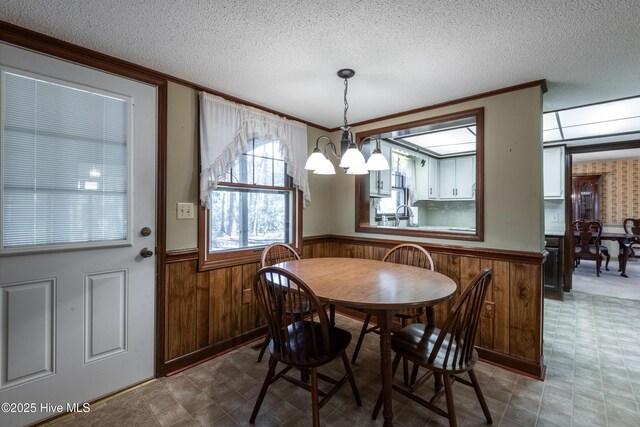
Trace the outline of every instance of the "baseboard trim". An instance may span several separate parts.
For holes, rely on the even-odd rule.
[[[266,334],[266,325],[240,335],[197,350],[193,352],[168,361],[164,363],[162,371],[164,376],[169,376],[177,373],[238,348],[243,346],[254,340]]]
[[[544,367],[541,362],[539,365],[534,362],[491,350],[478,347],[476,349],[480,359],[500,367],[515,371],[521,373],[539,380],[544,380]]]

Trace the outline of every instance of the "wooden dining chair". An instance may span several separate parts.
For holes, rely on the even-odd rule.
[[[319,411],[348,379],[350,383],[354,397],[358,406],[362,404],[347,354],[346,349],[351,340],[351,334],[347,331],[336,327],[329,322],[327,314],[318,298],[302,280],[285,270],[277,267],[264,267],[257,272],[253,285],[253,289],[260,306],[266,316],[271,338],[269,342],[270,357],[268,370],[251,415],[250,423],[254,424],[268,387],[280,378],[311,392],[312,399],[313,426],[320,426]],[[338,358],[341,357],[346,374],[337,380],[318,372],[318,368]],[[293,368],[310,372],[310,385],[286,373]],[[318,388],[318,380],[323,380],[332,385],[329,391],[323,391]],[[308,310],[308,316],[301,318],[295,314]],[[276,373],[278,362],[286,366]]]
[[[487,423],[492,424],[492,418],[476,376],[473,369],[478,359],[474,344],[486,295],[492,276],[492,269],[485,269],[476,275],[455,303],[441,329],[431,327],[427,325],[414,323],[403,328],[392,336],[392,348],[396,354],[392,364],[392,376],[396,371],[402,358],[406,358],[429,371],[408,389],[394,383],[393,389],[439,415],[448,418],[450,427],[457,425],[452,389],[453,383],[457,381],[473,388],[484,413]],[[415,393],[416,389],[435,373],[443,376],[444,388],[436,386],[435,394],[427,401]],[[373,413],[373,419],[377,419],[382,403],[382,392],[380,394]],[[444,393],[446,400],[446,411],[433,403]],[[469,380],[461,377],[464,372],[468,374]]]
[[[629,247],[631,251],[630,257],[640,257],[640,255],[637,255],[636,252],[640,253],[640,219],[628,218],[623,221],[623,226],[625,234],[629,234],[634,236],[631,242]]]
[[[434,270],[434,263],[430,254],[422,247],[416,244],[410,243],[404,243],[391,248],[384,256],[381,261],[414,266],[427,269]],[[432,306],[423,308],[409,309],[393,315],[400,320],[403,328],[411,321],[420,322],[426,312],[427,324],[435,326],[435,318]],[[369,328],[369,325],[372,315],[367,312],[351,361],[355,364],[364,338],[367,333],[373,332],[378,333],[379,329],[377,325]],[[408,365],[405,360],[404,367],[405,383],[408,384]]]
[[[575,243],[574,250],[574,268],[580,265],[580,259],[588,259],[596,261],[596,271],[598,278],[601,272],[601,266],[603,258],[606,258],[605,269],[609,271],[608,265],[610,260],[609,248],[601,243],[602,226],[600,222],[595,220],[579,220],[572,223],[574,230]]]
[[[277,263],[294,260],[299,260],[300,258],[299,254],[295,250],[295,249],[288,245],[283,243],[272,243],[263,250],[261,257],[261,267],[271,266]],[[258,356],[257,362],[261,362],[262,359],[271,338],[269,332],[267,332]]]

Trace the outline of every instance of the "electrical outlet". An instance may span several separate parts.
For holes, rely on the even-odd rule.
[[[244,289],[242,293],[242,304],[249,304],[251,301],[251,289]]]
[[[489,318],[493,319],[495,316],[495,302],[485,301],[484,304],[484,311],[483,316]]]
[[[181,202],[177,203],[177,219],[181,220],[182,219],[194,219],[194,204],[192,203],[179,203]]]

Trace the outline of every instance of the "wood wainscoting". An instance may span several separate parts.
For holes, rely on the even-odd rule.
[[[260,263],[252,263],[202,272],[197,271],[197,251],[167,253],[165,289],[165,362],[162,370],[164,374],[180,369],[249,341],[265,333],[264,322],[251,290],[254,275]],[[421,243],[432,255],[436,270],[450,277],[460,286],[466,286],[478,271],[487,267],[492,268],[494,272],[486,300],[491,304],[491,315],[487,312],[483,315],[477,344],[480,358],[542,379],[543,373],[542,344],[543,265],[545,253],[521,252]],[[381,259],[386,251],[401,241],[339,236],[319,236],[304,238],[303,257],[339,257]],[[435,307],[437,322],[441,324],[455,301],[454,298]]]

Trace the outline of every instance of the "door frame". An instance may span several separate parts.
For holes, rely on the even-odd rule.
[[[573,237],[572,226],[573,210],[572,195],[573,191],[572,176],[573,154],[620,150],[627,149],[640,148],[640,140],[631,140],[612,143],[604,143],[575,146],[566,145],[565,150],[565,240],[564,248],[566,255],[564,265],[564,291],[570,292],[572,288],[573,270],[573,259],[572,255],[573,247]]]
[[[157,103],[156,107],[157,117],[156,175],[155,179],[156,183],[156,246],[154,251],[156,255],[155,288],[156,299],[154,373],[155,377],[164,376],[165,318],[165,295],[164,290],[166,246],[166,189],[167,115],[167,93],[168,81],[167,76],[144,67],[32,31],[0,20],[0,40],[21,47],[51,56],[155,86],[157,90]]]

